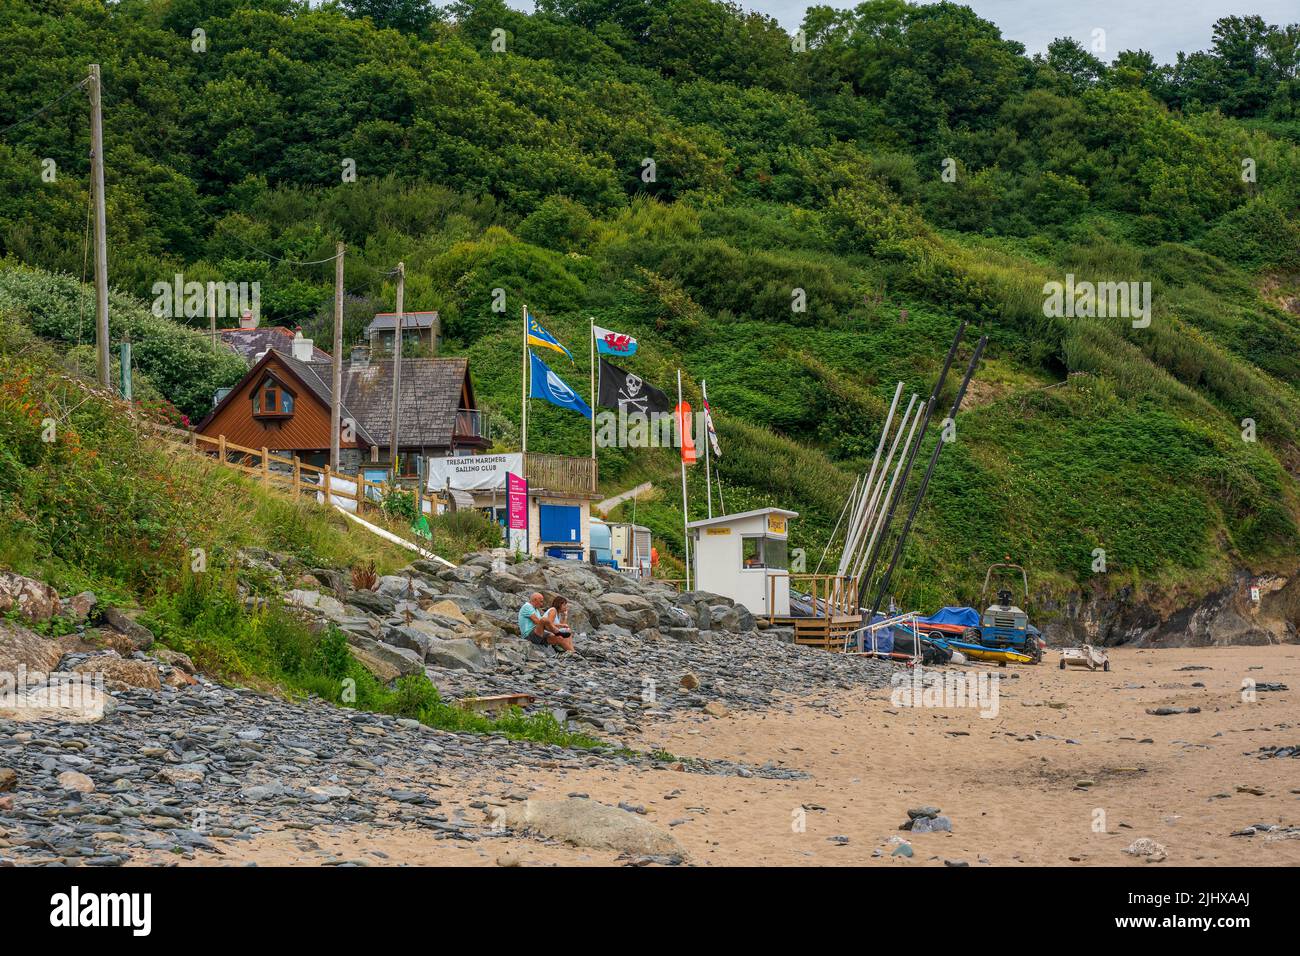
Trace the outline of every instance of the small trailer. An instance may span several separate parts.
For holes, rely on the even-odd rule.
[[[1060,670],[1065,670],[1067,666],[1086,668],[1094,672],[1099,668],[1105,671],[1109,671],[1109,660],[1106,654],[1097,650],[1087,643],[1075,648],[1062,648],[1059,666]]]

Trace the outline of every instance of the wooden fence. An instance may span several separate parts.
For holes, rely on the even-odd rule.
[[[531,489],[540,489],[559,494],[569,493],[586,494],[595,493],[597,488],[597,472],[595,459],[527,452],[524,456],[525,477]]]
[[[387,485],[366,479],[363,474],[351,475],[332,471],[328,466],[320,467],[302,462],[298,456],[288,457],[273,454],[265,447],[256,450],[227,441],[224,435],[215,438],[149,421],[150,426],[168,443],[213,456],[224,466],[261,480],[264,486],[289,492],[295,496],[305,494],[320,498],[323,504],[333,501],[351,502],[358,515],[367,507],[378,511]],[[432,503],[434,497],[415,487],[417,513],[423,513],[425,501],[431,502],[431,511],[437,510]]]

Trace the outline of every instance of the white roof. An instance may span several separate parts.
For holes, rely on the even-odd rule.
[[[776,508],[763,508],[740,513],[719,516],[712,518],[699,520],[688,523],[687,527],[692,528],[734,522],[740,520],[763,515],[776,514],[789,518],[798,517],[798,513],[784,509]]]

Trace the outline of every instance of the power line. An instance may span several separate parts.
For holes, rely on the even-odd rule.
[[[71,86],[59,96],[45,105],[39,107],[17,121],[0,130],[0,137],[48,110],[76,91],[84,87],[89,82],[88,78]]]
[[[331,262],[338,258],[338,253],[327,258],[309,261],[299,261],[273,255],[245,241],[233,233],[224,233],[223,237],[233,238],[240,244],[266,258],[289,265],[308,266]]]

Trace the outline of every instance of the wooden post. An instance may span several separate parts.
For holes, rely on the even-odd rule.
[[[301,491],[301,462],[299,456],[295,454],[293,457],[293,493],[296,501]]]
[[[404,263],[399,261],[397,268],[396,310],[393,355],[393,379],[390,446],[390,461],[392,480],[395,486],[399,476],[398,453],[399,447],[399,402],[401,367],[402,339],[404,312]]]
[[[219,437],[219,453],[220,461],[223,466],[227,465],[226,437],[223,432]]]
[[[340,447],[343,331],[343,294],[345,246],[341,241],[336,244],[335,271],[335,310],[333,336],[331,416],[331,439],[329,467],[335,470],[339,469]]]
[[[263,446],[261,450],[262,462],[262,476],[264,485],[269,486],[270,480],[269,455],[268,448]]]
[[[324,504],[328,507],[330,504],[330,486],[331,468],[327,464],[323,471]]]
[[[111,386],[110,340],[108,306],[108,287],[107,264],[104,159],[101,99],[101,77],[99,64],[91,64],[88,85],[91,109],[92,163],[92,190],[94,201],[94,247],[95,251],[94,280],[96,296],[96,337],[98,380],[102,388]]]

